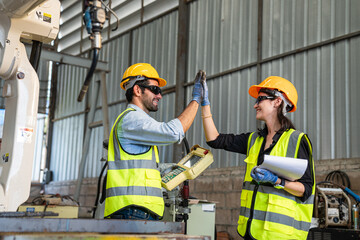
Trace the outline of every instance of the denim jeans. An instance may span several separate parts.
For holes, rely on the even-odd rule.
[[[147,212],[142,209],[136,208],[126,208],[128,209],[123,209],[116,212],[112,215],[111,216],[110,218],[115,219],[122,219],[141,220],[159,220],[159,217],[151,214]]]

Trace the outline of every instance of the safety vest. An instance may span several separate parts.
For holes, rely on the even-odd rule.
[[[117,130],[117,126],[122,127],[122,121],[124,116],[131,111],[137,111],[132,108],[128,108],[118,116],[112,128],[109,139],[108,158],[108,166],[106,188],[106,197],[105,202],[104,217],[108,217],[115,212],[128,206],[138,206],[146,208],[155,214],[161,217],[163,216],[164,208],[164,203],[162,195],[161,178],[158,168],[159,159],[157,146],[151,146],[149,150],[142,154],[130,154],[124,151],[118,139]]]
[[[257,133],[252,133],[249,138],[248,143],[247,157],[244,161],[247,163],[245,177],[241,194],[241,203],[240,214],[238,222],[238,232],[241,236],[245,235],[247,228],[252,237],[256,239],[267,239],[271,240],[276,239],[306,239],[311,223],[315,190],[315,184],[314,165],[312,157],[312,149],[311,144],[307,136],[300,132],[293,129],[284,132],[272,150],[270,154],[276,156],[297,158],[298,151],[302,136],[305,136],[309,146],[310,152],[309,164],[311,164],[311,170],[314,181],[312,189],[312,194],[304,203],[293,195],[282,189],[277,189],[272,186],[258,185],[252,178],[250,174],[253,167],[257,166],[258,157],[264,138],[257,135]]]

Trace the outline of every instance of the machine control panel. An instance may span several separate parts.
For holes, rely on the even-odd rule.
[[[182,159],[180,161],[171,171],[162,177],[162,186],[166,189],[170,191],[180,184],[186,180],[190,179],[194,179],[204,171],[214,161],[212,153],[208,150],[203,148],[198,145],[194,145],[189,153]]]

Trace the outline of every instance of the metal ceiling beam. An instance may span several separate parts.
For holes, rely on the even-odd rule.
[[[58,63],[67,64],[74,66],[82,67],[86,68],[90,68],[92,60],[87,58],[79,57],[53,51],[51,51],[46,49],[42,49],[41,54],[41,58],[42,60],[46,60],[53,61]],[[101,71],[110,72],[110,70],[107,62],[99,61],[98,62],[96,67],[96,71]],[[31,47],[30,45],[26,45],[26,49],[29,53],[31,51]]]

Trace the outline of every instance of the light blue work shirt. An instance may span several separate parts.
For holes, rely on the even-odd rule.
[[[125,151],[131,154],[138,154],[143,153],[149,150],[150,146],[156,145],[156,146],[173,144],[177,142],[180,143],[184,137],[184,133],[182,125],[179,119],[176,118],[166,123],[164,122],[158,122],[136,105],[132,104],[128,104],[127,108],[132,108],[137,111],[131,111],[124,116],[122,126],[118,125],[117,129],[117,133],[119,137],[120,144]]]

